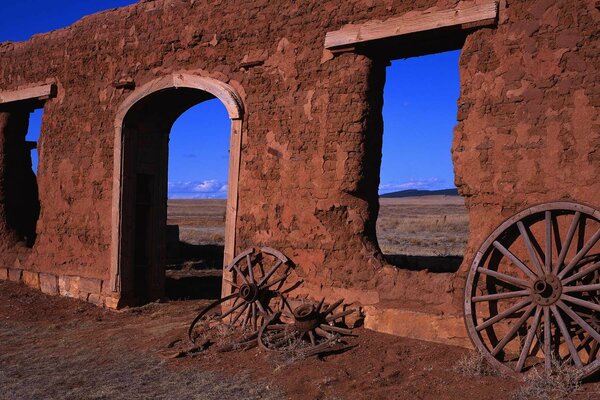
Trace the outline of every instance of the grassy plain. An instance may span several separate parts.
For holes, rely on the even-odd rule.
[[[422,197],[394,198],[380,198],[380,212],[377,224],[377,232],[380,247],[385,254],[419,256],[459,256],[463,254],[468,234],[468,218],[463,199],[457,196],[426,196]],[[226,200],[211,200],[170,200],[168,204],[168,225],[179,225],[181,241],[193,245],[223,245],[225,220]]]

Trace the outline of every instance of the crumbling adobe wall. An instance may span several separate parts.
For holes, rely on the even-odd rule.
[[[494,32],[483,30],[469,36],[461,55],[461,95],[459,103],[459,123],[455,131],[453,150],[457,184],[466,199],[471,221],[471,231],[466,259],[470,260],[475,249],[502,220],[533,204],[561,199],[567,199],[599,207],[600,177],[600,54],[599,49],[600,13],[592,1],[540,1],[530,2],[510,1],[498,27]]]
[[[308,1],[300,5],[282,1],[201,1],[165,0],[141,2],[135,5],[86,17],[69,28],[35,37],[24,43],[0,44],[0,92],[41,82],[56,81],[59,97],[46,102],[40,148],[39,186],[41,207],[37,242],[22,266],[24,270],[95,279],[91,289],[106,294],[110,260],[114,125],[117,109],[132,92],[112,84],[122,79],[134,81],[137,87],[162,76],[181,71],[212,77],[230,84],[241,94],[245,108],[239,191],[237,248],[263,244],[280,249],[295,262],[308,294],[335,293],[365,304],[423,301],[434,308],[459,312],[462,276],[476,247],[505,216],[532,203],[566,197],[598,206],[599,141],[598,124],[598,12],[589,1],[502,1],[498,28],[478,30],[468,37],[460,59],[461,93],[453,150],[457,183],[470,211],[471,231],[465,263],[457,277],[400,271],[384,264],[375,237],[381,144],[381,109],[385,61],[350,52],[334,56],[323,49],[325,33],[347,24],[387,18],[433,7],[447,10],[458,3],[450,0]],[[13,268],[15,259],[8,253],[2,253],[2,265]]]

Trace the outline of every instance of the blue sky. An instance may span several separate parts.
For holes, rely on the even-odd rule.
[[[394,61],[387,71],[387,80],[384,92],[384,138],[380,193],[408,189],[439,189],[455,187],[450,152],[453,128],[456,123],[457,99],[459,94],[458,51]],[[191,108],[178,119],[171,132],[169,158],[169,196],[173,198],[197,198],[226,197],[230,123],[224,106],[217,100],[211,100]],[[0,41],[16,41],[27,40],[32,34],[45,32],[67,26],[86,15],[102,10],[135,3],[135,0],[19,0],[15,1],[0,1],[0,15],[7,16],[0,27]],[[37,140],[40,130],[42,112],[38,110],[32,114],[28,139]],[[31,154],[37,166],[37,155]]]

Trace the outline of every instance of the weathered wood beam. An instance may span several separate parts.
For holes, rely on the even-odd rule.
[[[440,28],[457,27],[468,29],[496,24],[498,13],[498,5],[496,1],[490,1],[486,3],[468,7],[443,10],[429,11],[390,18],[384,21],[370,21],[359,25],[349,24],[336,31],[328,32],[325,39],[325,48],[331,50],[342,49],[373,41],[390,38],[413,33],[435,30]]]
[[[32,87],[11,91],[0,91],[0,104],[12,103],[13,102],[29,100],[46,100],[52,97],[56,96],[56,84],[45,84],[38,86]]]

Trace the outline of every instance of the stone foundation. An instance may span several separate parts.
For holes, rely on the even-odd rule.
[[[76,276],[62,275],[56,275],[49,273],[42,273],[12,268],[0,268],[0,280],[7,280],[20,283],[49,295],[53,296],[58,295],[82,300],[98,306],[113,309],[118,309],[119,298],[117,293],[112,293],[104,286],[108,283],[103,280]]]

